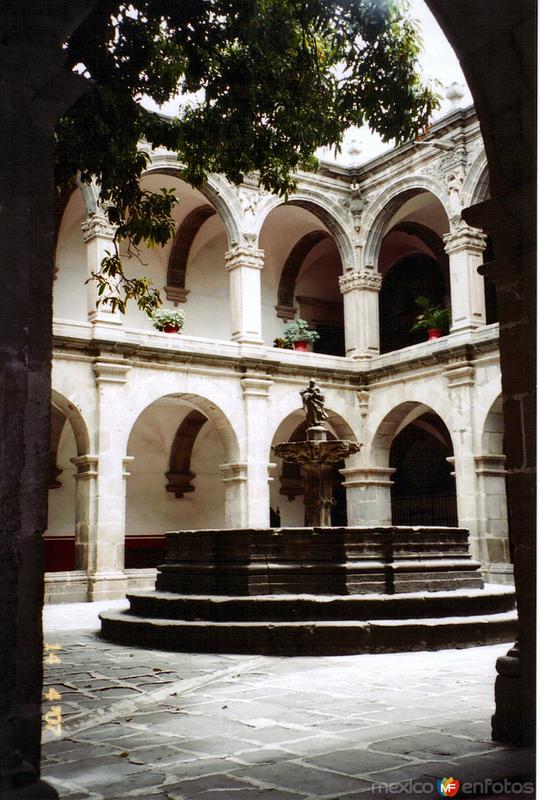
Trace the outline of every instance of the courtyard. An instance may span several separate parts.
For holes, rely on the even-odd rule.
[[[67,800],[117,800],[134,797],[146,800],[245,800],[298,800],[356,798],[439,797],[436,780],[452,777],[460,782],[459,796],[498,797],[532,796],[533,751],[491,741],[490,719],[494,709],[495,659],[507,652],[512,643],[458,650],[332,657],[279,657],[173,653],[149,649],[132,649],[99,638],[98,610],[125,607],[125,601],[53,605],[44,609],[45,653],[43,777]]]

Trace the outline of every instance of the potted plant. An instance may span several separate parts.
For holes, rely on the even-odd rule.
[[[167,333],[178,333],[183,327],[185,315],[183,311],[175,309],[158,309],[152,313],[151,317],[154,327],[158,330]]]
[[[421,314],[417,315],[415,324],[410,329],[411,332],[427,329],[428,333],[428,340],[440,338],[443,329],[448,324],[449,316],[449,310],[441,306],[431,304],[430,300],[426,296],[421,296],[415,299],[415,302],[422,310]]]
[[[312,344],[320,338],[318,333],[314,330],[310,329],[308,322],[302,319],[297,319],[286,324],[283,333],[283,339],[288,346],[296,350],[304,351],[308,351],[308,344]]]
[[[274,339],[273,345],[275,348],[282,349],[292,349],[291,345],[288,344],[283,338],[279,337],[278,337]]]

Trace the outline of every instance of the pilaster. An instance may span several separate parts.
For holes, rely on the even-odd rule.
[[[88,218],[81,226],[83,237],[86,247],[88,276],[89,280],[86,286],[87,290],[88,320],[95,325],[99,324],[116,327],[122,325],[122,315],[117,311],[113,311],[107,303],[98,303],[97,282],[90,276],[100,271],[103,259],[114,251],[113,243],[115,230],[103,213],[96,213]],[[101,296],[104,300],[107,296],[107,291]]]
[[[97,494],[98,456],[89,454],[75,457],[71,459],[77,470],[74,476],[76,481],[75,522],[75,570],[91,571],[91,555],[94,551],[97,534],[96,500]]]
[[[452,320],[451,331],[473,330],[486,323],[484,279],[478,272],[478,267],[483,263],[483,255],[486,244],[486,236],[483,232],[460,221],[455,230],[443,236],[445,244],[445,250],[449,257],[450,283],[451,292]]]
[[[268,416],[268,406],[269,390],[273,383],[270,379],[256,373],[250,374],[246,373],[240,381],[243,395],[245,424],[245,441],[244,445],[248,467],[247,474],[247,515],[249,527],[268,527],[269,523],[270,496],[269,485],[269,454],[266,446],[265,423]]]
[[[98,463],[95,536],[89,547],[89,589],[90,599],[110,599],[123,596],[127,587],[124,570],[125,509],[126,497],[126,480],[129,473],[125,470],[130,457],[122,458],[122,454],[125,450],[125,436],[123,428],[125,391],[124,386],[131,366],[130,362],[110,356],[100,358],[94,362],[94,370],[98,393]]]
[[[344,478],[343,485],[346,489],[347,497],[348,526],[379,525],[392,525],[391,488],[393,484],[391,477],[396,470],[391,468],[360,466],[344,468],[340,472]]]
[[[254,344],[262,344],[261,277],[260,273],[264,265],[264,251],[246,246],[237,244],[225,253],[225,266],[230,278],[230,303],[232,338],[239,343]]]
[[[456,492],[458,519],[459,526],[467,528],[470,532],[470,548],[473,559],[480,560],[485,568],[486,560],[485,543],[480,535],[478,500],[478,485],[474,455],[474,413],[475,367],[469,362],[457,362],[445,370],[450,400],[451,416],[449,426],[454,446],[454,456],[447,460],[453,465],[456,482]]]
[[[379,336],[379,305],[378,296],[382,283],[382,276],[378,273],[368,269],[360,271],[349,271],[339,278],[339,286],[343,297],[346,355],[356,360],[365,361],[378,354],[380,349]]]
[[[247,497],[248,466],[246,462],[230,462],[219,465],[219,468],[222,473],[222,479],[225,489],[225,528],[243,528],[248,526]]]
[[[505,466],[506,456],[502,454],[474,455],[478,485],[479,515],[480,523],[483,527],[481,533],[484,540],[487,562],[487,577],[490,582],[499,583],[511,583],[513,579],[513,570],[510,561],[507,502],[506,497],[506,471]]]

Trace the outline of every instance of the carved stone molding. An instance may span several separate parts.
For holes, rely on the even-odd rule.
[[[443,239],[445,243],[445,251],[449,254],[459,252],[464,250],[482,253],[485,249],[487,237],[480,229],[469,226],[461,220],[454,231],[443,235]]]
[[[87,243],[96,238],[106,239],[110,241],[114,239],[115,230],[105,215],[99,213],[91,216],[81,224],[84,242]]]
[[[505,468],[506,456],[503,454],[491,454],[487,455],[475,455],[474,459],[476,466],[476,474],[491,477],[503,477],[507,474],[507,470]]]
[[[244,397],[260,397],[267,398],[269,389],[273,382],[272,380],[256,376],[247,376],[240,381]]]
[[[98,460],[98,456],[86,454],[86,455],[79,456],[69,459],[76,467],[77,471],[74,476],[76,480],[88,480],[97,477]]]
[[[94,372],[96,377],[96,383],[117,383],[122,384],[126,382],[128,373],[132,366],[130,362],[109,360],[96,360],[93,365]]]
[[[275,308],[277,317],[286,321],[293,320],[296,315],[296,308],[297,307],[283,304],[279,304],[275,306]]]
[[[475,382],[475,367],[471,364],[467,363],[465,364],[459,364],[451,366],[444,372],[448,382],[448,388],[451,389],[460,388],[466,386],[474,386]]]
[[[225,483],[238,483],[247,481],[247,462],[238,462],[234,463],[227,463],[219,465],[219,470],[223,473],[222,481]]]
[[[380,291],[383,279],[381,273],[362,270],[363,271],[353,272],[340,276],[339,281],[340,290],[342,294],[356,290]]]
[[[181,499],[186,494],[195,491],[195,487],[191,485],[192,480],[197,476],[191,472],[167,472],[166,475],[167,480],[166,491],[175,494],[176,499]]]
[[[168,285],[164,287],[165,294],[167,299],[168,300],[175,303],[185,303],[190,292],[190,290],[180,287]]]
[[[247,267],[253,269],[262,269],[264,265],[264,251],[259,249],[239,245],[235,245],[225,253],[225,268],[229,271],[242,267]]]
[[[396,469],[392,468],[371,467],[352,467],[339,470],[344,477],[343,486],[347,488],[351,487],[372,486],[379,486],[390,487],[394,484],[391,478]]]

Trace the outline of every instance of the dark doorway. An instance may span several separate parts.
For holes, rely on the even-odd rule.
[[[446,287],[443,272],[439,264],[434,258],[422,253],[417,253],[403,257],[395,262],[385,275],[382,284],[379,303],[381,353],[393,351],[419,343],[426,339],[426,331],[411,333],[410,330],[420,310],[415,301],[420,295],[427,296],[433,305],[445,306]]]
[[[452,468],[447,459],[453,455],[452,445],[447,428],[437,415],[430,412],[423,415],[408,425],[395,437],[390,450],[390,466],[396,470],[392,478],[394,482],[392,489],[392,523],[396,525],[430,525],[453,526],[458,525],[455,480],[451,474]]]

